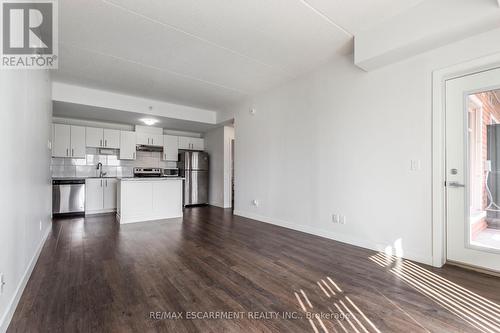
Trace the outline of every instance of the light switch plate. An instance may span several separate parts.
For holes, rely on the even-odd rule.
[[[5,286],[4,275],[3,273],[0,273],[0,295],[3,294],[4,286]]]

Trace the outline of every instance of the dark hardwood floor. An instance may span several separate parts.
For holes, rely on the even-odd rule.
[[[232,215],[230,210],[208,207],[186,209],[183,220],[153,222],[119,225],[112,215],[54,221],[52,230],[7,332],[357,332],[500,332],[500,279],[454,267],[438,269],[390,257],[360,248]],[[225,318],[204,318],[208,316],[225,316]]]

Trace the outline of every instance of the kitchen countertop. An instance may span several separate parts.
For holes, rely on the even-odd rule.
[[[175,180],[183,180],[186,178],[182,177],[117,177],[118,180],[123,181],[156,181]]]
[[[74,176],[76,177],[52,177],[52,180],[76,180],[93,179],[115,179],[120,177],[78,177]]]
[[[75,180],[96,179],[116,179],[126,181],[133,181],[156,180],[160,181],[161,180],[181,180],[186,179],[183,177],[52,177],[52,180]]]

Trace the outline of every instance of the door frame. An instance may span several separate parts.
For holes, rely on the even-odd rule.
[[[446,174],[445,151],[445,111],[446,81],[457,78],[486,71],[500,67],[500,53],[499,53],[433,71],[432,74],[432,210],[432,265],[436,267],[440,267],[444,265],[447,257],[446,250],[446,202],[445,179]]]

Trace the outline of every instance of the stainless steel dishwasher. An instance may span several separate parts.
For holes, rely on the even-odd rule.
[[[59,214],[85,214],[85,179],[54,179],[52,182],[52,211],[54,215]]]

